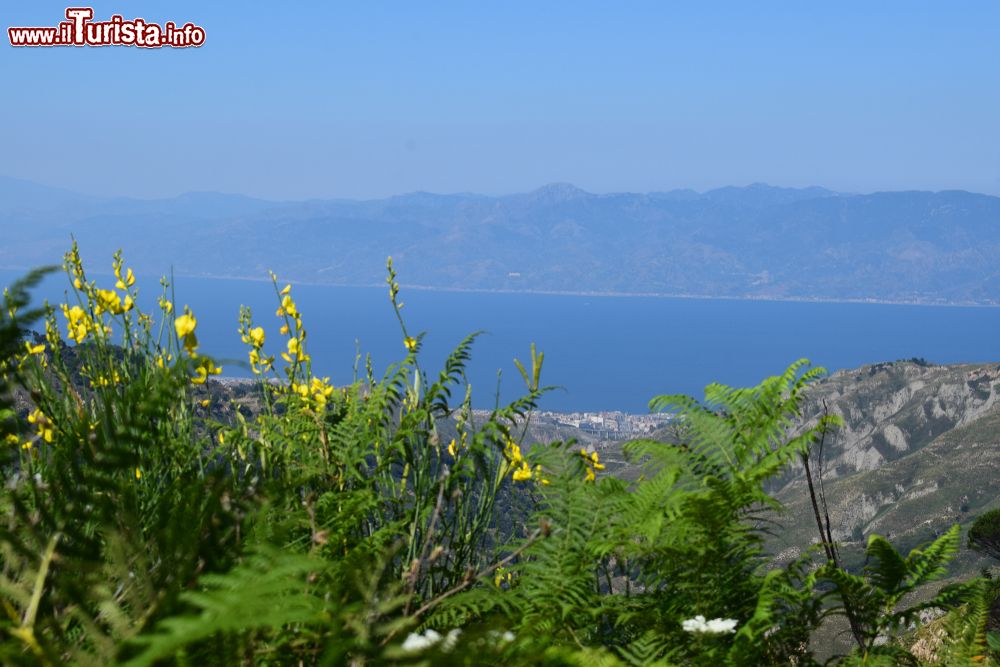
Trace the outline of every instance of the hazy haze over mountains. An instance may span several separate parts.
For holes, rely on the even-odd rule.
[[[287,279],[333,284],[381,284],[386,256],[393,254],[404,283],[438,288],[643,293],[740,298],[857,299],[936,303],[1000,304],[1000,198],[962,191],[843,194],[817,187],[793,189],[758,184],[707,191],[592,194],[565,183],[548,185],[528,193],[496,197],[473,194],[440,195],[420,192],[377,200],[322,200],[275,202],[219,193],[192,193],[161,200],[91,197],[13,179],[0,178],[0,221],[8,241],[0,250],[0,266],[19,269],[58,261],[75,234],[89,266],[103,268],[116,248],[124,248],[129,264],[144,272],[260,278],[271,268]]]

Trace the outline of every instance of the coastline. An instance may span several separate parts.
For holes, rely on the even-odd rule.
[[[548,296],[640,298],[786,303],[883,305],[955,308],[999,308],[1000,303],[972,302],[942,302],[923,300],[882,299],[873,297],[838,298],[797,296],[736,296],[652,291],[648,292],[571,290],[450,287],[400,282],[400,288],[420,291],[483,294],[515,294]],[[360,289],[385,289],[384,283],[332,283],[280,278],[279,282],[312,287],[322,287]],[[260,283],[271,283],[270,278],[227,274],[176,273],[173,278],[241,281]],[[16,271],[27,272],[37,267],[30,268],[6,266],[0,266],[0,271]],[[112,274],[102,271],[91,271],[90,276],[109,276]],[[147,277],[152,274],[138,274]]]

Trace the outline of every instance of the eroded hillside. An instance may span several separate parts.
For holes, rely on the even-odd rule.
[[[858,546],[872,532],[883,534],[911,547],[938,534],[953,523],[969,524],[980,512],[996,505],[1000,499],[996,485],[1000,464],[1000,364],[939,366],[913,361],[878,364],[836,373],[815,386],[806,413],[811,422],[825,409],[842,417],[845,425],[829,436],[823,446],[823,484],[835,538]],[[797,550],[792,545],[801,544],[816,533],[801,467],[788,473],[776,494],[789,508],[777,540],[786,546],[782,555],[793,556]],[[818,447],[813,456],[815,469],[820,468]]]

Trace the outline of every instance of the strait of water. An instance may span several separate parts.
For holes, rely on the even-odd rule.
[[[705,385],[714,381],[743,386],[779,372],[801,356],[832,370],[916,356],[938,363],[1000,362],[1000,308],[948,307],[875,304],[744,301],[612,296],[608,297],[403,290],[401,296],[410,333],[426,332],[420,365],[435,376],[446,354],[468,333],[483,329],[468,370],[476,407],[490,407],[495,399],[498,370],[502,371],[501,400],[514,399],[523,385],[512,361],[515,356],[527,362],[532,341],[545,353],[543,383],[561,386],[543,399],[541,409],[561,411],[617,410],[645,413],[650,397],[666,392],[701,396]],[[309,333],[308,344],[315,372],[341,384],[352,379],[356,342],[362,352],[371,354],[378,373],[406,353],[385,289],[298,285],[293,292]],[[267,350],[280,352],[275,292],[269,283],[242,280],[177,278],[176,305],[190,305],[196,315],[202,350],[222,360],[225,375],[247,375],[246,351],[236,332],[240,304],[249,305],[268,335]],[[48,279],[34,293],[53,302],[62,301],[67,279],[59,274]],[[139,278],[145,288],[141,302],[148,309],[158,295],[156,280]],[[21,274],[0,270],[0,284],[6,285]]]

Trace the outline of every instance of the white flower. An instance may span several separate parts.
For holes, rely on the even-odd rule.
[[[410,633],[402,645],[402,649],[407,652],[417,652],[422,651],[432,646],[441,640],[441,635],[432,629],[427,629],[423,635],[416,633]]]
[[[737,621],[733,619],[725,619],[718,618],[708,621],[707,626],[708,632],[715,634],[727,634],[735,632]]]
[[[733,633],[737,624],[737,620],[717,618],[707,621],[703,615],[697,615],[693,618],[682,622],[682,628],[687,632],[702,634],[726,634]]]
[[[458,638],[461,633],[461,630],[457,628],[450,630],[444,639],[443,647],[442,647],[444,651],[451,651],[457,643]]]
[[[488,631],[486,636],[491,640],[506,643],[514,642],[515,636],[512,632],[508,630],[501,633],[495,630]]]
[[[701,615],[697,615],[693,619],[689,619],[682,622],[682,627],[686,632],[699,633],[708,631],[705,617]]]
[[[418,633],[410,633],[402,645],[402,649],[407,652],[420,652],[437,644],[443,640],[442,649],[449,652],[456,644],[462,630],[456,628],[448,632],[447,636],[442,637],[442,635],[433,629],[427,629],[422,635]]]

